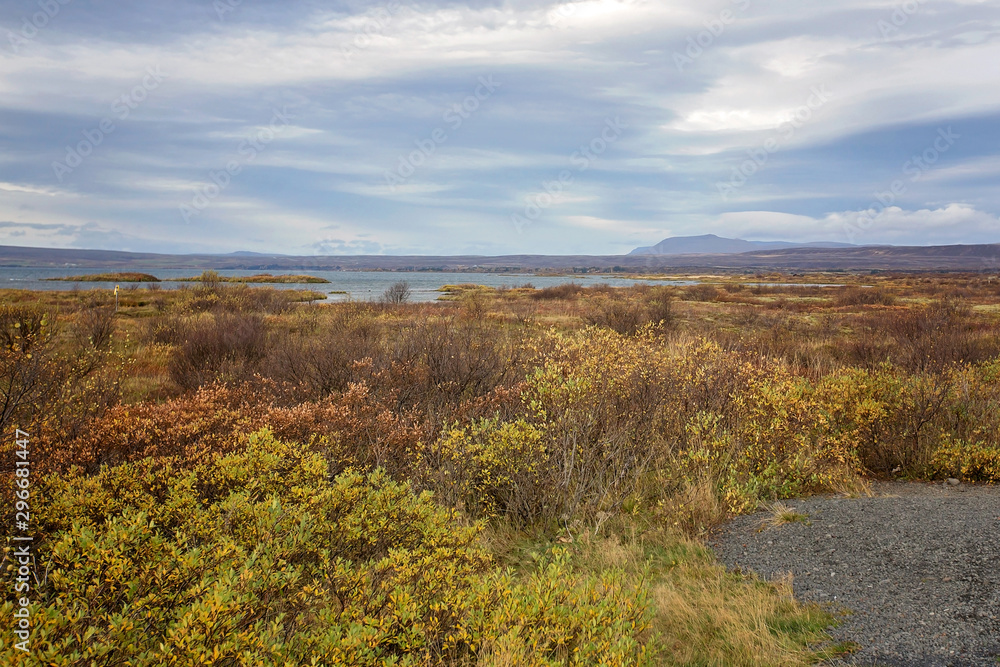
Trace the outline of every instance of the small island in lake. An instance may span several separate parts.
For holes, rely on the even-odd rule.
[[[49,281],[80,282],[131,282],[135,283],[142,282],[160,282],[160,279],[153,275],[144,273],[134,272],[115,272],[113,273],[94,274],[75,276],[46,278],[42,280]]]
[[[306,275],[292,275],[288,274],[278,275],[273,275],[269,273],[258,274],[250,276],[221,276],[214,272],[206,272],[199,276],[184,278],[170,278],[169,281],[178,282],[213,282],[236,283],[279,284],[327,284],[331,282],[323,278]]]

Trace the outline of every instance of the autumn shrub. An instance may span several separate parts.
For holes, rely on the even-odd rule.
[[[400,405],[439,409],[465,399],[485,395],[500,386],[510,386],[523,379],[528,355],[522,332],[509,330],[499,323],[487,321],[441,319],[408,326],[392,334],[386,372],[380,376],[380,382],[392,388]]]
[[[215,385],[201,388],[193,393],[158,404],[117,405],[91,421],[88,428],[74,438],[55,434],[40,438],[36,445],[40,454],[39,466],[42,472],[64,472],[75,466],[94,474],[104,465],[116,465],[149,457],[176,457],[194,466],[215,453],[229,451],[240,444],[233,434],[253,431],[264,427],[264,416],[272,399],[263,391],[251,391],[246,387],[233,388]]]
[[[233,314],[223,312],[205,319],[198,319],[191,322],[184,333],[183,340],[169,367],[171,378],[184,389],[192,389],[217,379],[242,380],[251,376],[268,351],[268,333],[263,318],[258,315]]]
[[[176,461],[149,459],[102,469],[96,477],[75,473],[47,478],[38,520],[50,538],[37,546],[40,564],[49,575],[36,592],[38,624],[31,641],[35,658],[49,665],[107,664],[158,665],[234,664],[423,665],[497,664],[502,656],[524,656],[533,665],[649,663],[647,598],[634,581],[611,569],[599,577],[575,572],[567,554],[558,552],[525,576],[497,569],[475,541],[480,526],[460,524],[455,514],[378,471],[366,474],[348,470],[331,480],[323,457],[262,432],[249,437],[245,451],[217,455],[193,468],[179,467]],[[0,650],[4,662],[16,663],[16,649],[8,642]],[[14,611],[9,588],[3,599],[2,614]],[[7,547],[2,566],[12,557]]]
[[[242,446],[240,434],[270,427],[279,437],[312,444],[327,455],[331,472],[335,473],[352,466],[368,469],[380,466],[401,476],[410,469],[409,451],[418,441],[429,438],[424,422],[413,412],[399,411],[374,400],[366,384],[353,385],[348,391],[315,401],[301,401],[284,393],[279,385],[259,379],[239,386],[210,385],[160,404],[117,405],[90,421],[89,428],[74,437],[63,437],[53,434],[38,441],[39,469],[43,471],[65,471],[75,466],[90,472],[97,472],[102,465],[114,465],[146,458],[175,458],[187,465],[197,465],[215,454],[230,452]]]
[[[246,285],[226,286],[219,308],[225,311],[252,314],[256,313],[277,314],[285,313],[291,310],[294,306],[296,298],[301,298],[290,290]]]
[[[655,325],[661,325],[667,328],[672,326],[676,317],[673,307],[673,291],[664,287],[655,287],[645,294],[643,298],[645,302],[647,314],[651,323]]]
[[[273,429],[280,437],[305,442],[314,442],[325,454],[332,474],[349,467],[367,470],[377,468],[384,469],[398,479],[412,478],[415,459],[414,452],[420,442],[432,439],[437,427],[418,410],[401,408],[393,402],[387,402],[364,383],[350,385],[348,390],[319,400],[285,406],[274,406],[263,415],[262,422]]]
[[[516,322],[521,325],[528,325],[536,319],[538,312],[538,305],[532,301],[525,299],[516,299],[511,301],[508,307],[511,315]]]
[[[946,437],[932,453],[928,467],[929,476],[939,478],[955,478],[975,482],[1000,483],[1000,446],[981,441],[967,442]]]
[[[549,518],[617,511],[638,489],[651,470],[668,469],[677,451],[684,447],[683,428],[685,413],[699,403],[705,405],[727,400],[724,385],[728,380],[701,363],[705,349],[685,346],[678,354],[668,348],[665,340],[648,327],[633,337],[625,337],[606,329],[591,328],[577,334],[551,334],[550,348],[541,366],[529,377],[523,396],[528,417],[545,432],[550,475],[548,498],[539,501],[538,513]],[[681,395],[685,359],[691,372],[698,367],[703,379],[693,394]]]
[[[679,443],[673,438],[679,428],[673,393],[677,387],[673,368],[659,341],[649,332],[635,339],[628,339],[605,329],[589,329],[576,336],[557,336],[556,346],[551,356],[530,378],[523,396],[531,418],[544,427],[549,463],[548,496],[538,502],[535,512],[549,518],[598,511],[616,511],[636,489],[647,470],[654,465],[666,464]]]
[[[188,317],[178,313],[171,313],[149,318],[143,324],[141,331],[141,338],[142,342],[171,345],[177,345],[182,344],[186,336],[186,331],[189,321]]]
[[[707,468],[714,471],[725,507],[731,512],[753,511],[764,501],[798,496],[806,493],[843,488],[852,484],[857,469],[856,452],[841,442],[826,438],[813,387],[808,381],[789,373],[785,368],[764,366],[744,369],[742,386],[733,395],[733,407],[722,414],[702,413],[689,421],[686,427],[695,442],[689,445],[682,459],[693,480]]]
[[[950,368],[947,374],[951,389],[946,411],[942,415],[941,430],[955,439],[971,442],[981,441],[1000,446],[1000,359],[994,359],[988,362],[976,364],[966,364]]]
[[[930,464],[924,474],[932,478],[955,477],[972,481],[1000,482],[1000,360],[995,359],[989,362],[952,367],[948,372],[949,395],[933,426],[940,436],[931,456]]]
[[[385,290],[380,298],[380,302],[392,305],[408,303],[412,295],[411,287],[407,281],[397,281]]]
[[[54,538],[49,559],[50,585],[42,590],[42,622],[32,641],[37,655],[48,664],[74,664],[92,660],[154,665],[202,664],[205,660],[277,665],[319,659],[326,664],[381,664],[394,657],[406,665],[463,651],[465,631],[459,623],[474,598],[472,580],[489,566],[489,557],[472,546],[477,530],[456,524],[451,513],[380,474],[346,473],[327,483],[325,460],[260,434],[241,455],[218,456],[210,463],[185,473],[164,467],[151,477],[147,463],[108,469],[97,478],[73,477],[53,481],[50,493],[61,505],[50,521],[64,524]]]
[[[685,500],[707,491],[713,499],[703,499],[729,512],[753,511],[759,502],[850,484],[857,467],[851,447],[824,435],[811,385],[770,360],[726,349],[704,339],[671,343],[649,330],[629,339],[603,329],[590,329],[572,336],[558,334],[554,352],[530,379],[523,398],[533,421],[544,434],[550,478],[547,497],[538,503],[552,516],[589,516],[638,504],[660,508],[678,522],[686,515]],[[707,516],[718,519],[722,514],[711,511]]]
[[[608,328],[620,334],[627,335],[632,335],[648,322],[648,317],[642,305],[623,300],[609,300],[599,305],[584,318],[588,324]]]
[[[684,287],[679,293],[681,299],[691,301],[713,301],[720,296],[720,291],[717,286],[703,283],[697,284]]]
[[[843,307],[869,305],[874,305],[891,306],[895,304],[896,298],[891,292],[884,288],[880,287],[866,287],[850,286],[839,289],[834,302],[836,306]]]
[[[450,506],[457,507],[475,518],[503,518],[515,524],[529,523],[538,518],[539,510],[550,496],[549,458],[543,431],[521,419],[503,423],[496,419],[481,419],[464,427],[456,425],[445,429],[438,440],[419,450],[417,465],[425,486],[434,489],[439,498]]]
[[[85,309],[79,312],[75,323],[74,332],[81,345],[88,345],[98,350],[106,349],[110,342],[115,331],[114,308],[109,306]]]
[[[951,381],[948,377],[934,374],[911,375],[887,365],[872,371],[853,368],[844,369],[826,377],[816,389],[818,406],[822,417],[823,437],[843,448],[856,453],[858,464],[867,472],[880,476],[902,473],[917,476],[923,474],[933,452],[937,447],[940,434],[938,424],[949,406]]]
[[[310,322],[297,322],[303,330],[286,332],[275,337],[261,366],[261,373],[275,380],[295,384],[302,388],[311,396],[318,398],[336,391],[344,391],[350,383],[370,379],[374,361],[384,356],[384,333],[369,309],[350,306],[346,307],[336,306],[332,316]]]
[[[0,344],[3,348],[27,352],[36,342],[43,343],[50,323],[50,316],[44,309],[36,305],[16,304],[5,304],[0,305]]]
[[[651,324],[663,330],[669,329],[674,324],[674,317],[671,297],[665,289],[659,288],[643,294],[636,294],[629,298],[610,298],[599,301],[584,318],[585,322],[591,325],[605,327],[624,335],[633,335],[644,327]]]
[[[16,306],[4,304],[0,308],[0,435],[6,444],[15,425],[27,428],[39,404],[56,390],[60,380],[57,364],[54,360],[48,318],[42,311],[34,307]]]
[[[536,290],[530,293],[530,298],[538,300],[565,300],[577,298],[583,292],[585,288],[579,284],[571,282]]]
[[[989,339],[992,327],[975,323],[964,310],[949,303],[938,302],[925,306],[892,309],[861,316],[851,324],[857,333],[842,344],[841,353],[847,363],[873,369],[886,362],[915,373],[940,371],[951,365],[965,361],[974,362],[992,358],[1000,352],[994,331],[992,345]]]
[[[122,379],[126,372],[126,362],[121,354],[97,350],[92,347],[72,349],[60,344],[61,330],[45,313],[34,307],[4,306],[0,308],[0,337],[4,343],[0,350],[0,434],[3,438],[0,451],[5,452],[12,442],[11,432],[17,426],[37,437],[72,438],[119,400]],[[0,470],[5,470],[13,463],[5,455],[0,463]],[[5,477],[2,485],[5,489],[9,480]]]
[[[287,312],[293,307],[295,295],[292,291],[270,287],[251,286],[246,284],[227,284],[211,277],[193,288],[180,288],[181,301],[180,309],[193,313],[206,312],[254,314],[278,314]]]
[[[472,610],[471,625],[489,628],[490,632],[484,635],[479,650],[479,665],[513,665],[529,667],[555,667],[565,665],[657,665],[655,644],[651,641],[652,607],[647,588],[636,585],[620,568],[610,568],[598,573],[579,573],[567,549],[556,549],[540,561],[536,570],[521,578],[508,571],[495,575],[481,605]]]

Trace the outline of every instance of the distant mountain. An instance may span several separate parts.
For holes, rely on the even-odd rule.
[[[72,268],[75,275],[82,269],[95,269],[99,272],[136,271],[156,274],[158,269],[284,271],[399,271],[524,273],[533,271],[560,272],[567,274],[606,273],[656,273],[686,271],[706,272],[787,271],[964,271],[998,273],[1000,269],[1000,244],[917,246],[877,246],[819,247],[815,244],[811,247],[778,248],[738,253],[639,254],[600,256],[577,255],[437,256],[400,256],[386,255],[249,257],[216,255],[175,255],[98,250],[38,248],[0,245],[0,280],[20,268]]]
[[[280,257],[285,255],[262,253],[250,251],[235,251],[222,256],[247,257]]]
[[[694,254],[730,254],[768,250],[774,250],[792,248],[847,248],[856,246],[847,243],[825,242],[797,243],[780,241],[768,242],[726,238],[711,234],[696,236],[670,237],[653,246],[636,248],[628,254],[633,255],[671,255]]]

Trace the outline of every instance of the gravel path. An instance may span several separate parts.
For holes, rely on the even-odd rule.
[[[751,570],[767,578],[792,573],[795,593],[799,599],[827,603],[850,610],[842,625],[832,631],[836,639],[851,641],[862,647],[845,662],[856,665],[919,666],[998,666],[1000,653],[1000,487],[935,484],[880,483],[873,486],[874,498],[813,497],[784,503],[809,516],[805,522],[792,522],[760,530],[763,514],[739,517],[728,524],[708,541],[722,562],[730,567]]]

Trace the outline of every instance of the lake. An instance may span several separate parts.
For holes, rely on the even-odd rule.
[[[698,281],[643,280],[606,275],[583,275],[539,276],[531,274],[508,274],[486,273],[324,271],[270,271],[276,275],[283,273],[305,274],[329,280],[329,284],[275,284],[271,286],[281,289],[308,289],[328,294],[329,300],[375,300],[393,283],[404,280],[410,284],[412,301],[423,302],[433,301],[443,295],[438,291],[441,286],[470,283],[493,287],[513,287],[528,284],[541,288],[572,282],[588,287],[603,284],[615,287],[631,286],[636,284],[675,285],[694,284]],[[115,282],[78,283],[44,280],[50,278],[128,271],[132,269],[82,268],[20,268],[0,267],[0,288],[39,290],[104,289],[113,290]],[[183,278],[198,275],[201,271],[188,269],[155,269],[148,272],[163,280],[159,285],[165,290],[198,283],[166,282],[168,278]],[[263,271],[221,270],[219,274],[223,276],[252,276]],[[122,289],[136,283],[122,283]]]

